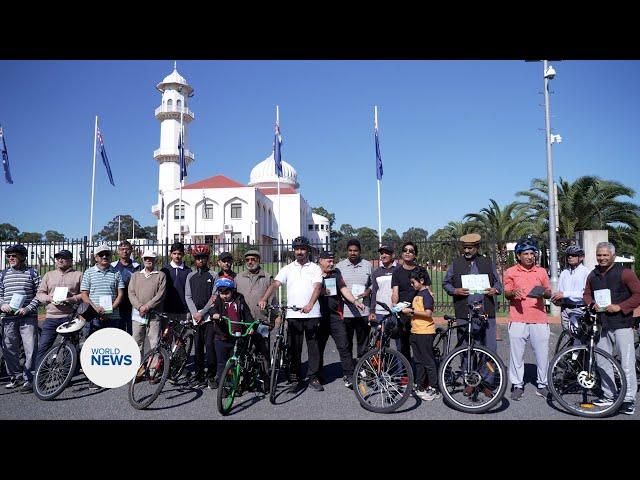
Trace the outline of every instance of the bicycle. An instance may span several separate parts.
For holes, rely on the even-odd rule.
[[[443,316],[447,322],[447,329],[437,328],[434,344],[434,354],[438,368],[438,384],[445,403],[453,409],[467,413],[484,413],[502,401],[507,388],[507,371],[504,363],[497,353],[482,345],[477,345],[474,334],[486,328],[487,318],[483,311],[482,302],[478,301],[469,306],[468,323],[461,325],[454,325],[456,318],[447,315]],[[464,337],[460,336],[454,349],[450,351],[451,336],[453,331],[460,328],[467,337],[467,345],[462,345]]]
[[[399,313],[391,309],[387,304],[377,301],[377,303],[389,313],[383,317],[382,321],[371,330],[369,340],[368,349],[356,364],[353,378],[354,392],[359,402],[365,409],[377,413],[391,413],[403,405],[409,397],[413,388],[414,376],[411,365],[403,354],[389,347],[392,336],[396,336],[396,331],[400,321]]]
[[[277,388],[281,375],[288,379],[290,375],[290,364],[288,338],[288,325],[286,321],[286,316],[287,310],[297,311],[301,311],[302,308],[294,306],[267,305],[266,310],[273,312],[278,311],[281,318],[276,334],[275,339],[271,353],[271,366],[269,389],[269,399],[271,404],[276,404]]]
[[[235,338],[235,342],[232,355],[227,361],[220,378],[217,395],[217,409],[224,416],[229,415],[235,398],[242,395],[244,391],[261,390],[264,394],[269,393],[269,378],[267,361],[262,354],[257,353],[252,338],[255,328],[261,323],[259,319],[251,322],[234,321],[223,315],[222,320],[226,320],[230,336]],[[245,332],[233,331],[233,325],[239,325],[241,329],[244,327]]]
[[[82,330],[87,323],[99,315],[89,304],[81,303],[74,305],[68,320],[56,328],[56,332],[62,336],[62,342],[51,347],[46,353],[37,367],[34,375],[33,390],[34,395],[41,400],[52,400],[63,392],[70,383],[74,375],[79,369],[79,363],[80,337]]]
[[[585,334],[586,344],[566,348],[555,355],[550,362],[548,371],[549,389],[552,396],[565,410],[578,416],[598,418],[607,416],[617,412],[624,399],[627,387],[626,377],[619,362],[610,354],[596,347],[597,341],[600,335],[601,327],[595,311],[588,307],[582,307],[584,314],[581,320],[581,328]],[[605,389],[611,394],[612,398],[603,404],[597,400],[605,398]]]
[[[167,325],[163,330],[157,346],[145,355],[135,376],[129,384],[129,402],[135,409],[145,409],[156,400],[168,379],[172,383],[177,383],[182,375],[189,359],[194,341],[193,327],[191,320],[178,321],[170,318],[167,314],[151,311],[151,315],[157,315],[162,320],[167,320]]]

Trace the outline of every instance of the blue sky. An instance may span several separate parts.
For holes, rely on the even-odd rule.
[[[491,197],[502,205],[516,200],[515,192],[529,188],[532,177],[546,178],[542,63],[518,61],[178,61],[178,70],[196,90],[189,106],[197,115],[189,130],[189,148],[197,157],[189,172],[189,183],[220,173],[246,184],[252,168],[272,152],[275,105],[279,104],[284,159],[297,169],[302,194],[312,206],[322,206],[336,214],[336,227],[344,223],[377,229],[377,204],[372,107],[379,105],[380,143],[384,169],[382,184],[382,230],[391,227],[401,233],[414,225],[432,232],[449,222],[487,206]],[[0,223],[9,222],[23,231],[57,230],[72,238],[88,234],[94,121],[97,113],[117,187],[112,187],[97,156],[94,232],[117,214],[131,214],[144,225],[155,224],[149,209],[156,200],[158,169],[152,152],[159,147],[160,125],[153,114],[161,99],[154,86],[173,70],[173,60],[159,61],[0,61],[0,122],[4,128],[14,183],[8,186],[0,176],[0,197],[4,206]],[[555,178],[574,179],[587,173],[618,181],[640,192],[640,61],[579,61],[552,62],[557,74],[551,85],[551,127],[564,141],[553,148]]]

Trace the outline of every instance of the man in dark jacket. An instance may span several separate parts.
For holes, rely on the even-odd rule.
[[[637,388],[637,379],[635,367],[635,359],[633,325],[633,312],[640,304],[640,281],[633,270],[625,268],[619,264],[615,264],[615,246],[608,242],[599,242],[596,247],[596,256],[598,264],[588,276],[583,296],[584,301],[587,305],[595,303],[594,307],[600,311],[599,319],[602,323],[602,330],[597,347],[611,354],[616,347],[620,351],[621,363],[627,382],[627,389],[624,400],[620,408],[621,413],[632,415],[635,411],[635,399]],[[603,381],[602,385],[603,397],[593,402],[597,406],[605,406],[613,404],[612,393],[608,387],[608,383]],[[608,378],[613,379],[613,372],[608,363],[604,362],[602,368]]]
[[[175,242],[171,247],[171,261],[160,270],[165,273],[166,279],[166,290],[163,311],[173,320],[181,321],[189,319],[190,317],[185,297],[185,289],[187,276],[192,270],[183,263],[184,249],[184,244],[180,242]]]

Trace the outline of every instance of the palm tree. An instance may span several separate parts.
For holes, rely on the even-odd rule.
[[[574,238],[577,231],[607,229],[611,240],[620,242],[618,246],[633,250],[634,241],[640,225],[640,207],[633,203],[619,199],[619,197],[634,197],[636,191],[616,181],[603,180],[596,176],[583,176],[571,183],[560,178],[557,197],[559,222],[557,235],[562,238]],[[538,233],[548,236],[548,192],[546,179],[533,179],[531,185],[531,190],[518,192],[517,195],[527,197],[528,202],[520,202],[521,207],[528,209],[532,217],[536,219],[543,231]]]
[[[430,245],[432,246],[430,254],[430,258],[435,259],[441,259],[449,264],[459,253],[459,249],[458,242],[460,237],[472,231],[471,223],[467,222],[450,221],[447,225],[435,231],[430,237]]]
[[[483,208],[477,213],[469,213],[464,216],[464,219],[470,222],[469,228],[480,233],[497,248],[498,257],[497,265],[500,270],[506,263],[507,259],[507,250],[506,246],[507,242],[514,241],[526,235],[535,233],[535,224],[531,220],[530,215],[522,205],[517,202],[513,202],[501,208],[494,199],[490,199],[490,206]]]

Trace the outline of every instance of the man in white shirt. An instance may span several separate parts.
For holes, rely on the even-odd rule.
[[[289,336],[291,368],[291,391],[297,391],[301,382],[300,368],[303,343],[303,337],[306,336],[308,355],[308,370],[309,386],[316,391],[325,390],[318,379],[320,358],[317,336],[321,318],[320,305],[317,301],[321,291],[322,279],[322,273],[320,267],[309,260],[310,245],[307,237],[297,237],[292,243],[296,260],[281,269],[260,300],[259,305],[260,309],[264,309],[271,294],[281,285],[286,285],[287,305],[292,306],[302,307],[302,311],[289,311],[287,315]]]
[[[583,295],[586,283],[586,279],[590,272],[583,264],[585,254],[583,249],[577,245],[571,245],[565,251],[569,267],[562,272],[559,278],[558,285],[558,291],[552,295],[551,300],[557,305],[561,305],[561,322],[563,330],[568,330],[571,318],[575,321],[583,314],[579,307],[584,306]]]

